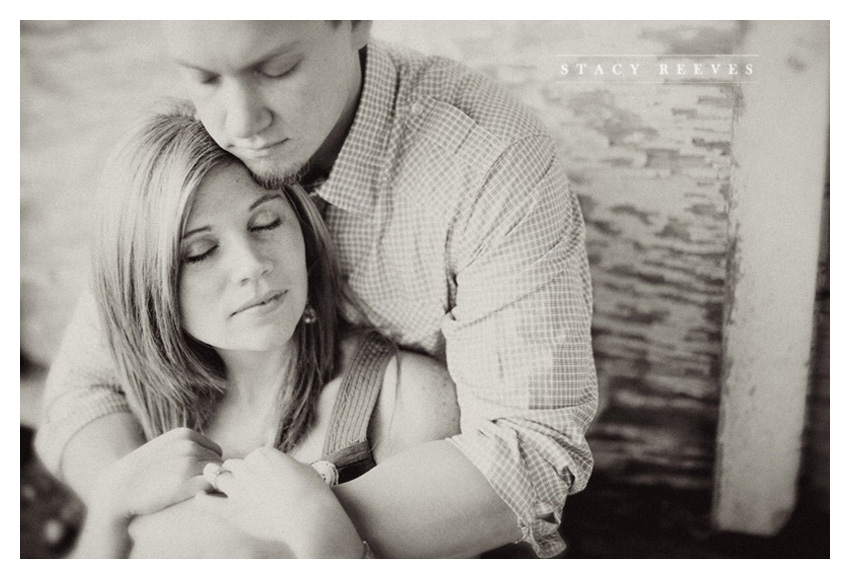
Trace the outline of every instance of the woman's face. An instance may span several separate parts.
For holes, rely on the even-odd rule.
[[[304,242],[298,219],[288,201],[278,193],[258,187],[242,166],[230,164],[215,168],[206,176],[196,194],[181,242],[181,265],[179,281],[179,295],[183,329],[194,338],[218,350],[259,351],[280,350],[291,338],[305,307],[307,298],[307,273]]]

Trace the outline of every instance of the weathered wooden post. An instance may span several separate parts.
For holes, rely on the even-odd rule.
[[[829,28],[827,22],[768,22],[749,23],[741,52],[758,55],[753,84],[741,84],[733,135],[734,164],[729,208],[730,240],[723,346],[723,368],[714,493],[713,520],[717,529],[763,535],[779,532],[795,506],[803,434],[822,205],[828,150]]]

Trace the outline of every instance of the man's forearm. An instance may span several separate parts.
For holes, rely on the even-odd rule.
[[[335,488],[336,494],[362,536],[380,557],[470,557],[522,538],[516,516],[498,495],[480,471],[449,441],[434,441],[409,449],[382,463],[361,477]]]
[[[478,469],[448,441],[435,441],[405,451],[380,464],[365,475],[335,488],[336,494],[360,533],[381,557],[469,557],[520,539],[521,535],[516,516],[499,497]],[[131,413],[110,414],[91,422],[73,437],[63,453],[62,471],[65,481],[88,503],[96,481],[105,468],[145,442]]]
[[[137,421],[131,413],[114,413],[99,418],[91,422],[78,431],[70,440],[64,450],[60,467],[63,480],[79,495],[86,504],[90,503],[91,493],[103,470],[144,443],[144,438]]]

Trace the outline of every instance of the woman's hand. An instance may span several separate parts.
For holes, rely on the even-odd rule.
[[[204,435],[186,428],[179,428],[170,431],[148,442],[111,465],[101,474],[89,501],[85,525],[75,555],[82,557],[122,557],[126,555],[130,543],[126,528],[133,517],[156,512],[171,505],[187,500],[199,492],[211,488],[201,474],[205,463],[221,461],[221,448]]]
[[[227,497],[216,496],[200,493],[195,500],[198,506],[223,518],[257,539],[284,543],[298,558],[321,558],[328,557],[359,558],[363,552],[363,544],[353,524],[332,492],[313,468],[271,448],[259,448],[242,460],[232,459],[222,464],[223,472],[214,477],[215,487]]]
[[[187,428],[176,428],[148,442],[110,466],[99,479],[90,508],[113,519],[123,518],[128,520],[135,516],[152,513],[173,504],[181,502],[210,487],[202,475],[203,466],[209,462],[221,461],[221,449],[217,444],[204,435]]]

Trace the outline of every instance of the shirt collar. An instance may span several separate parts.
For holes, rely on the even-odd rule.
[[[390,57],[379,44],[373,41],[368,44],[367,50],[364,82],[357,111],[349,132],[327,179],[315,192],[329,203],[345,210],[360,213],[370,213],[374,206],[378,180],[386,154],[386,142],[390,135],[396,96],[396,69]]]

